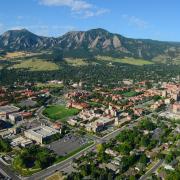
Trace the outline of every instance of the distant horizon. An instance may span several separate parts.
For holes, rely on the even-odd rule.
[[[55,36],[46,35],[42,35],[32,31],[27,28],[23,27],[25,28],[22,27],[21,29],[10,29],[5,31],[0,34],[0,36],[9,31],[19,31],[26,30],[38,36],[53,38],[57,38],[62,36],[70,32],[88,32],[86,31],[101,29],[106,31],[110,33],[120,35],[126,38],[136,39],[143,40],[149,40],[163,42],[176,43],[180,43],[180,41],[174,41],[164,40],[152,39],[148,38],[134,37],[127,36],[120,33],[114,32],[109,31],[108,29],[100,28],[100,27],[88,29],[86,30],[72,30],[65,32],[62,34]]]

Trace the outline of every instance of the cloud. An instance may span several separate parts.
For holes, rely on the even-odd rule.
[[[110,10],[106,9],[97,9],[99,10],[92,12],[94,11],[85,11],[84,14],[83,18],[87,18],[92,17],[99,16],[110,12]]]
[[[41,5],[50,6],[62,6],[70,8],[71,11],[73,15],[80,17],[86,18],[98,16],[109,12],[109,9],[99,8],[92,4],[87,2],[88,1],[82,0],[39,0]]]
[[[16,20],[20,20],[24,19],[24,17],[19,15],[20,16],[15,17],[18,19]]]
[[[10,30],[20,30],[25,28],[27,27],[19,26],[13,26],[8,29]]]
[[[0,33],[2,33],[4,29],[4,26],[1,22],[0,24]]]
[[[132,25],[137,27],[141,29],[145,29],[148,28],[148,22],[145,21],[135,16],[130,16],[126,14],[125,14],[121,16],[123,17],[122,18],[127,21],[129,25]]]
[[[92,4],[85,2],[87,1],[79,0],[41,0],[40,3],[44,5],[51,6],[66,6],[70,8],[74,11],[84,10],[89,9],[93,6]]]

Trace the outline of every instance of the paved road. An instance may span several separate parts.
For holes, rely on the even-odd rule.
[[[64,161],[61,162],[50,167],[39,172],[35,174],[30,177],[24,178],[22,179],[33,180],[39,180],[43,179],[48,176],[49,176],[55,172],[56,171],[62,170],[70,164],[74,158],[78,158],[85,153],[86,153],[93,150],[93,149],[96,144],[94,142],[94,144],[86,148],[73,156],[72,156]]]
[[[81,151],[78,153],[63,161],[50,167],[32,175],[33,176],[27,177],[22,178],[20,179],[35,180],[39,180],[43,179],[48,176],[49,176],[55,172],[56,171],[61,171],[65,168],[69,166],[74,158],[78,158],[83,155],[83,154],[91,151],[95,148],[97,144],[109,141],[117,136],[120,132],[124,130],[127,125],[125,125],[120,128],[105,136],[101,138],[93,138],[94,140],[94,144]],[[13,172],[9,172],[9,171],[5,169],[4,171],[11,177],[13,178],[14,177],[18,178]],[[43,107],[39,109],[38,115],[41,115],[43,108]],[[132,124],[131,123],[132,128],[135,124],[137,124],[139,119]]]
[[[83,155],[83,154],[93,150],[99,142],[100,143],[109,141],[114,138],[122,131],[128,126],[126,125],[123,126],[115,131],[112,132],[105,136],[101,138],[98,138],[96,139],[94,144],[71,157],[64,161],[54,165],[35,174],[30,177],[25,178],[23,179],[34,180],[34,179],[39,180],[43,179],[48,176],[49,176],[55,172],[56,171],[61,171],[65,168],[69,166],[74,158],[77,158]],[[145,180],[147,176],[148,176],[152,173],[156,171],[156,170],[163,162],[163,160],[160,160],[157,164],[150,169],[145,175],[141,177],[142,179],[140,180]],[[132,124],[132,127],[136,125],[137,125],[139,118]]]
[[[11,177],[12,180],[20,180],[20,178],[10,169],[11,168],[5,165],[0,161],[0,169],[1,169],[10,177]]]
[[[153,173],[161,166],[164,161],[165,160],[159,160],[155,165],[142,176],[141,176],[139,180],[146,180],[148,177],[149,176]]]
[[[115,137],[122,131],[125,129],[126,125],[123,126],[115,131],[107,135],[102,138],[99,139],[99,137],[94,143],[94,144],[71,157],[64,161],[54,165],[35,174],[30,177],[24,178],[25,179],[32,180],[36,179],[37,180],[41,180],[48,176],[49,176],[55,172],[56,171],[61,171],[66,167],[68,167],[74,158],[78,158],[83,155],[83,154],[91,151],[95,148],[97,144],[108,141]]]

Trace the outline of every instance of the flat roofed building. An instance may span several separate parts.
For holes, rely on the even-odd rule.
[[[32,144],[32,140],[24,138],[24,137],[21,136],[12,140],[11,144],[13,147],[21,145],[22,147],[26,147]]]
[[[37,102],[30,99],[25,100],[21,101],[19,105],[22,107],[33,107],[37,105]]]
[[[53,128],[46,126],[41,126],[25,131],[24,133],[25,137],[26,137],[35,141],[38,143],[42,144],[52,136],[58,133],[60,133],[59,131]]]
[[[98,132],[103,130],[106,126],[114,124],[115,120],[114,118],[112,119],[106,117],[102,117],[97,120],[91,123],[84,125],[86,126],[86,130],[89,131]]]
[[[23,120],[22,115],[19,113],[13,113],[9,115],[9,119],[11,120],[11,123],[15,124],[17,122]]]
[[[6,105],[8,106],[0,106],[0,119],[1,117],[4,121],[5,120],[9,118],[9,114],[16,113],[20,110],[20,108],[10,105]]]

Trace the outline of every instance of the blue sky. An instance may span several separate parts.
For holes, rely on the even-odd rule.
[[[139,38],[148,38],[169,41],[180,41],[180,0],[0,0],[0,33],[10,29],[17,29],[26,28],[37,34],[47,36],[60,36],[68,31],[77,30],[86,30],[99,27],[109,30],[107,31],[118,33],[128,37]]]

